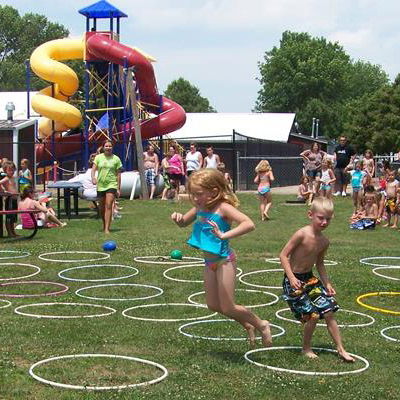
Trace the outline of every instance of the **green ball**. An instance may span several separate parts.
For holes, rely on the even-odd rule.
[[[172,250],[170,254],[171,259],[180,260],[182,259],[182,251],[175,249],[176,250]]]

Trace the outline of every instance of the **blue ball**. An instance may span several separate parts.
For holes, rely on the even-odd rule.
[[[109,240],[105,242],[104,242],[102,246],[103,250],[106,251],[114,251],[117,247],[117,245],[115,241]]]

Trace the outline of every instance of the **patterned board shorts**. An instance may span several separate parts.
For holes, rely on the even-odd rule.
[[[146,181],[148,185],[154,185],[155,183],[155,176],[156,178],[155,169],[153,168],[148,168],[150,169],[145,169],[145,175]]]
[[[334,297],[327,295],[327,292],[321,281],[313,275],[311,271],[309,273],[301,274],[295,274],[296,278],[303,282],[302,288],[298,290],[292,288],[286,274],[283,281],[283,299],[286,300],[296,319],[304,323],[314,316],[322,319],[325,313],[338,311],[339,307]]]

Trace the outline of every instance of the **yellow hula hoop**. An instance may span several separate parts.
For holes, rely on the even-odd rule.
[[[390,295],[388,296],[395,295],[400,295],[400,292],[370,292],[372,293],[368,293],[358,296],[356,300],[358,304],[368,309],[379,312],[392,315],[400,315],[400,311],[394,311],[377,307],[372,306],[364,303],[362,299],[370,297],[378,296],[383,295]]]

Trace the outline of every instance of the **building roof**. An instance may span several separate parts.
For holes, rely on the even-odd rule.
[[[80,9],[79,13],[89,18],[110,18],[123,17],[127,17],[127,15],[105,0],[101,0],[87,7]]]
[[[5,120],[7,119],[7,112],[5,109],[7,102],[13,102],[15,106],[15,110],[13,113],[13,120],[22,120],[27,118],[27,92],[25,91],[23,92],[0,92],[0,119]],[[38,117],[31,107],[30,108],[30,115]],[[37,92],[30,92],[31,99]]]
[[[250,137],[259,139],[286,142],[288,141],[289,134],[294,121],[295,113],[186,113],[187,117],[185,125],[178,130],[168,135],[174,139],[203,141],[198,138],[204,138],[204,141],[210,141],[210,139],[221,141],[230,141],[234,130],[238,133]]]

